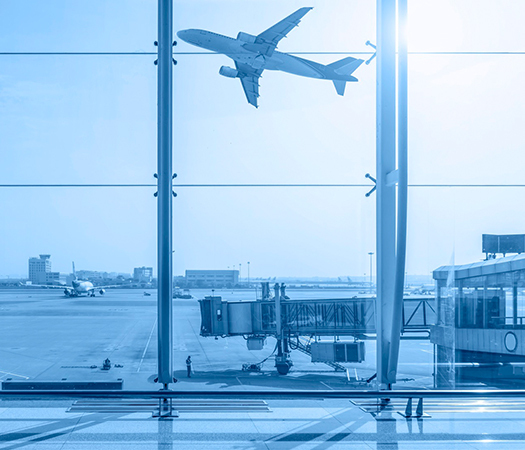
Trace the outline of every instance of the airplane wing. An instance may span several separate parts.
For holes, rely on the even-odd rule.
[[[281,39],[285,37],[288,33],[300,23],[301,18],[309,12],[313,7],[303,7],[298,10],[279,22],[257,36],[257,43],[261,40],[275,48]]]
[[[71,289],[73,288],[69,285],[46,285],[33,284],[29,285],[25,285],[25,287],[37,287],[41,288],[58,289]]]
[[[259,85],[258,81],[261,76],[263,70],[255,69],[249,65],[235,62],[236,68],[239,73],[239,76],[248,102],[257,108],[258,108],[257,100],[259,96]]]

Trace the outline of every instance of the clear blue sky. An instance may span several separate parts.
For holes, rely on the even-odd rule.
[[[375,173],[375,62],[356,71],[359,82],[348,86],[345,97],[337,96],[331,83],[274,72],[263,73],[259,110],[247,105],[239,82],[218,75],[219,66],[232,64],[222,55],[179,56],[174,73],[174,168],[180,183],[362,183],[366,172]],[[0,56],[0,183],[150,183],[156,168],[156,70],[152,56]],[[366,189],[180,189],[174,203],[174,273],[197,268],[223,268],[251,261],[251,276],[331,276],[368,274],[368,251],[375,251],[375,197],[365,198]],[[409,64],[410,183],[523,183],[523,142],[525,92],[521,88],[525,56],[477,55],[410,55]],[[0,189],[0,276],[27,274],[27,258],[50,252],[54,270],[69,271],[73,259],[79,269],[131,272],[135,266],[156,266],[156,206],[152,188],[100,189]],[[0,4],[0,52],[85,51],[153,51],[156,37],[156,1],[3,0]],[[486,189],[414,188],[410,190],[408,273],[425,274],[449,261],[454,248],[458,264],[481,259],[481,233],[525,233],[525,218],[519,206],[525,189]],[[278,47],[282,51],[367,51],[366,40],[375,40],[375,4],[374,0],[290,1],[187,1],[175,1],[175,30],[199,27],[235,37],[238,31],[257,34],[303,5],[315,7]],[[525,37],[522,31],[525,3],[512,0],[480,0],[411,0],[409,42],[410,51],[525,51]],[[326,64],[344,56],[313,55],[304,57]],[[176,51],[199,50],[181,42]]]

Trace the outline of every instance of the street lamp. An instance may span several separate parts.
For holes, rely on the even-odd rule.
[[[249,261],[247,262],[248,268],[248,272],[247,276],[248,280],[248,289],[250,286],[250,263]]]
[[[372,258],[374,254],[373,252],[369,252],[368,254],[370,257],[370,270],[369,274],[370,280],[370,294],[372,294],[372,262],[373,264]]]

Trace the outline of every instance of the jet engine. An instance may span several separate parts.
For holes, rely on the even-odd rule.
[[[104,289],[100,289],[99,292],[100,295],[104,295],[105,294],[105,290]]]
[[[67,296],[71,296],[71,293],[69,289],[64,289],[64,294]]]
[[[222,66],[219,71],[219,74],[226,77],[230,78],[234,78],[238,77],[239,72],[237,70],[227,66]]]
[[[256,36],[251,35],[247,33],[241,32],[239,32],[236,39],[246,43],[252,44],[256,42]]]

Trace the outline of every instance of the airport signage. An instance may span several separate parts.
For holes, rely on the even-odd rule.
[[[482,234],[482,241],[483,253],[490,254],[525,253],[525,234],[507,235],[496,235]]]

